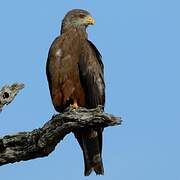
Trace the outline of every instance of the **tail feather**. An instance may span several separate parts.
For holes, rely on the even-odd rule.
[[[88,128],[84,130],[75,131],[75,135],[83,151],[85,168],[84,175],[87,176],[94,170],[96,174],[100,175],[101,173],[103,176],[104,172],[103,165],[101,154],[102,142],[102,132],[100,129]]]

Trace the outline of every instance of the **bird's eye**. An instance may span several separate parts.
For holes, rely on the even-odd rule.
[[[79,14],[80,19],[81,18],[84,18],[86,16],[83,14]]]

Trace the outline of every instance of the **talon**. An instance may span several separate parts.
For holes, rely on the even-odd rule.
[[[69,106],[73,109],[77,109],[79,107],[77,103],[78,102],[75,102]]]

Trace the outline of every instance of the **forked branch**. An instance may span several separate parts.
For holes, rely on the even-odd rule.
[[[94,109],[90,109],[80,108],[76,110],[69,109],[64,113],[53,116],[52,119],[47,122],[42,128],[36,129],[30,132],[21,132],[14,135],[8,135],[0,138],[0,166],[5,164],[17,162],[23,160],[28,160],[49,155],[55,148],[58,143],[69,133],[79,128],[85,128],[91,126],[98,126],[105,127],[117,125],[121,124],[122,119],[109,114],[102,111],[101,107]]]

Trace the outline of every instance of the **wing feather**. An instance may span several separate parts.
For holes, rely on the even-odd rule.
[[[79,65],[79,70],[81,82],[82,86],[84,87],[86,100],[86,107],[89,108],[94,108],[100,105],[104,106],[105,100],[105,88],[103,71],[103,64],[102,62],[100,53],[92,42],[87,40],[84,45],[83,43],[82,46],[82,51],[80,56]],[[104,174],[102,159],[101,155],[102,151],[102,134],[103,128],[99,127],[97,128],[91,128],[87,129],[86,128],[87,138],[85,133],[81,134],[82,133],[76,134],[76,135],[81,146],[84,152],[85,166],[85,175],[89,175],[91,171],[91,167],[89,170],[88,167],[88,160],[90,161],[91,165],[96,173],[97,174]],[[95,157],[97,157],[98,154],[99,158],[96,162]],[[96,136],[92,135],[96,134]],[[85,142],[84,144],[81,142]],[[86,152],[87,149],[87,154]]]
[[[83,45],[82,51],[79,62],[79,68],[81,81],[83,86],[84,86],[86,97],[86,104],[87,108],[93,108],[98,106],[99,105],[100,105],[104,106],[105,100],[105,87],[103,71],[103,64],[101,58],[101,56],[99,52],[93,43],[89,41],[85,41],[87,42]]]

